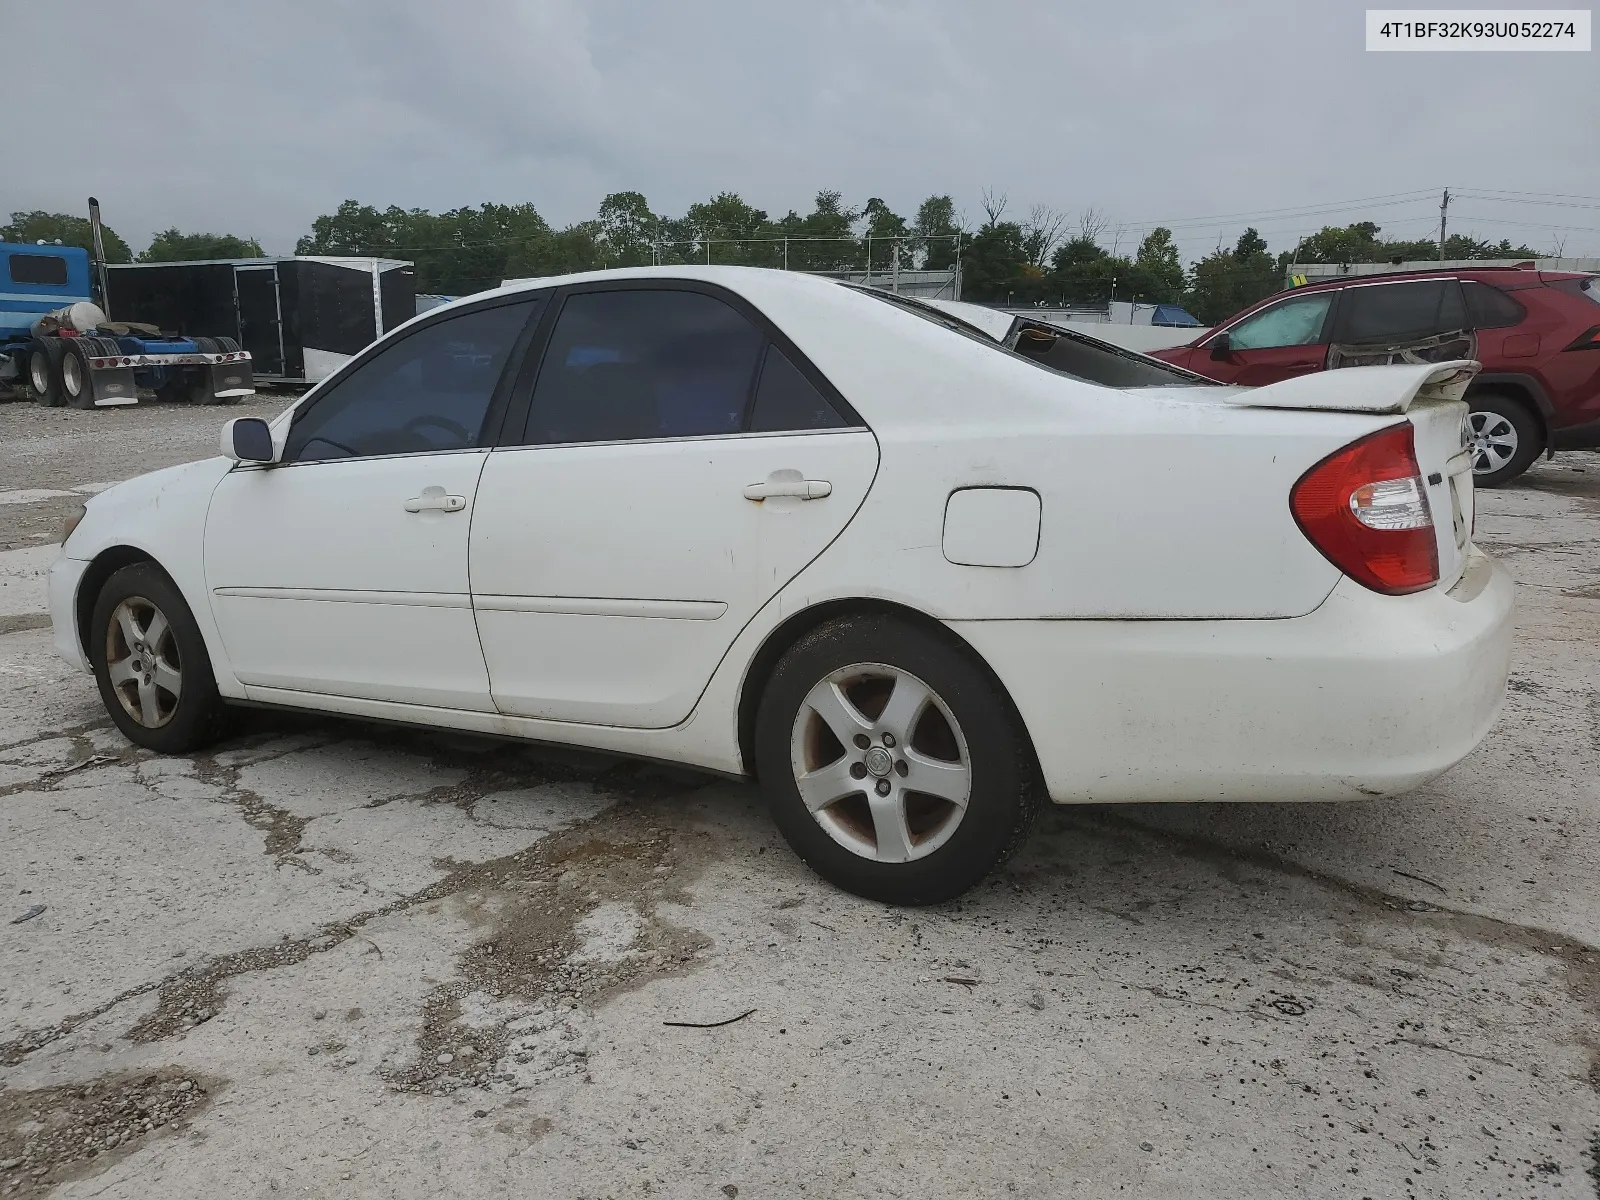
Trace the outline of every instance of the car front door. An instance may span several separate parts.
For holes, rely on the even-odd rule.
[[[430,321],[373,350],[311,397],[294,415],[278,465],[238,467],[223,479],[212,499],[205,533],[205,570],[216,620],[236,676],[249,687],[493,712],[468,588],[468,534],[480,472],[503,415],[509,374],[541,301],[516,297]]]
[[[670,726],[686,718],[733,640],[759,609],[840,533],[861,504],[877,470],[875,437],[787,339],[741,301],[715,288],[687,283],[655,286],[632,283],[578,288],[564,295],[535,379],[525,390],[523,431],[490,454],[480,483],[470,551],[473,599],[496,706],[508,715],[649,729]]]
[[[1287,297],[1249,315],[1209,337],[1185,365],[1223,383],[1247,386],[1261,386],[1322,370],[1326,363],[1331,313],[1337,293],[1334,288]]]

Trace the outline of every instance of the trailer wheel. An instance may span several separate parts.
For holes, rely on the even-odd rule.
[[[62,345],[60,340],[52,338],[36,338],[31,341],[27,357],[27,378],[39,404],[46,407],[56,407],[62,403],[61,371]]]
[[[62,396],[66,404],[75,409],[89,409],[94,407],[94,387],[91,375],[90,356],[86,348],[80,344],[84,339],[72,339],[63,346],[63,352],[59,364]]]
[[[225,353],[235,353],[240,352],[241,346],[236,340],[229,337],[220,337],[215,340],[219,347],[220,352]]]
[[[206,337],[193,337],[198,353],[213,354],[222,352],[217,339]]]

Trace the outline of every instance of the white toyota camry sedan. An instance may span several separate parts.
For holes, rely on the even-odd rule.
[[[1485,737],[1505,694],[1513,597],[1508,575],[1472,545],[1473,481],[1463,433],[1469,362],[1345,369],[1242,392],[1115,350],[1109,372],[1061,331],[1008,317],[984,330],[946,311],[796,273],[673,266],[528,281],[433,310],[387,335],[271,423],[244,417],[223,428],[222,456],[126,481],[89,500],[49,578],[57,650],[96,677],[106,708],[128,739],[161,752],[188,752],[221,735],[232,704],[282,706],[602,749],[759,779],[789,844],[824,877],[861,895],[904,904],[939,901],[968,889],[1020,845],[1041,802],[1320,800],[1395,795],[1445,771]]]

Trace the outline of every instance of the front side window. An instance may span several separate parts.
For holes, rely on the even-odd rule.
[[[69,280],[66,258],[57,255],[20,254],[13,253],[8,258],[11,283],[44,286],[65,286]]]
[[[566,299],[545,352],[533,394],[523,443],[531,445],[704,436],[741,432],[765,338],[751,322],[724,301],[702,293],[661,289],[580,292]]]
[[[1231,350],[1267,349],[1319,344],[1323,339],[1322,331],[1335,293],[1330,290],[1291,298],[1248,317],[1227,330]]]
[[[1350,286],[1345,291],[1341,312],[1339,342],[1355,344],[1396,343],[1423,339],[1466,328],[1469,323],[1459,283],[1454,279],[1433,279],[1384,284]]]
[[[485,445],[487,432],[484,428],[492,397],[515,343],[542,301],[536,299],[453,316],[405,336],[330,385],[330,389],[294,420],[285,445],[284,461],[293,462],[464,449]]]

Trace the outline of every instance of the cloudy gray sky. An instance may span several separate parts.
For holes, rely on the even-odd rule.
[[[164,226],[256,235],[270,252],[288,252],[312,220],[345,199],[439,209],[472,203],[531,201],[555,225],[590,217],[604,193],[637,189],[667,215],[725,188],[778,215],[832,186],[858,205],[875,194],[907,214],[929,193],[949,192],[973,221],[985,187],[1008,193],[1014,213],[1040,201],[1073,212],[1092,204],[1136,236],[1152,223],[1172,224],[1187,258],[1255,223],[1278,249],[1322,225],[1370,217],[1395,236],[1425,236],[1436,228],[1439,188],[1505,194],[1453,202],[1451,230],[1600,256],[1600,54],[1380,54],[1364,52],[1364,5],[1333,0],[1235,0],[1231,3],[926,0],[417,0],[82,0],[71,5],[14,2],[6,10],[6,80],[13,134],[0,184],[0,209],[80,210],[91,192],[136,250]]]

